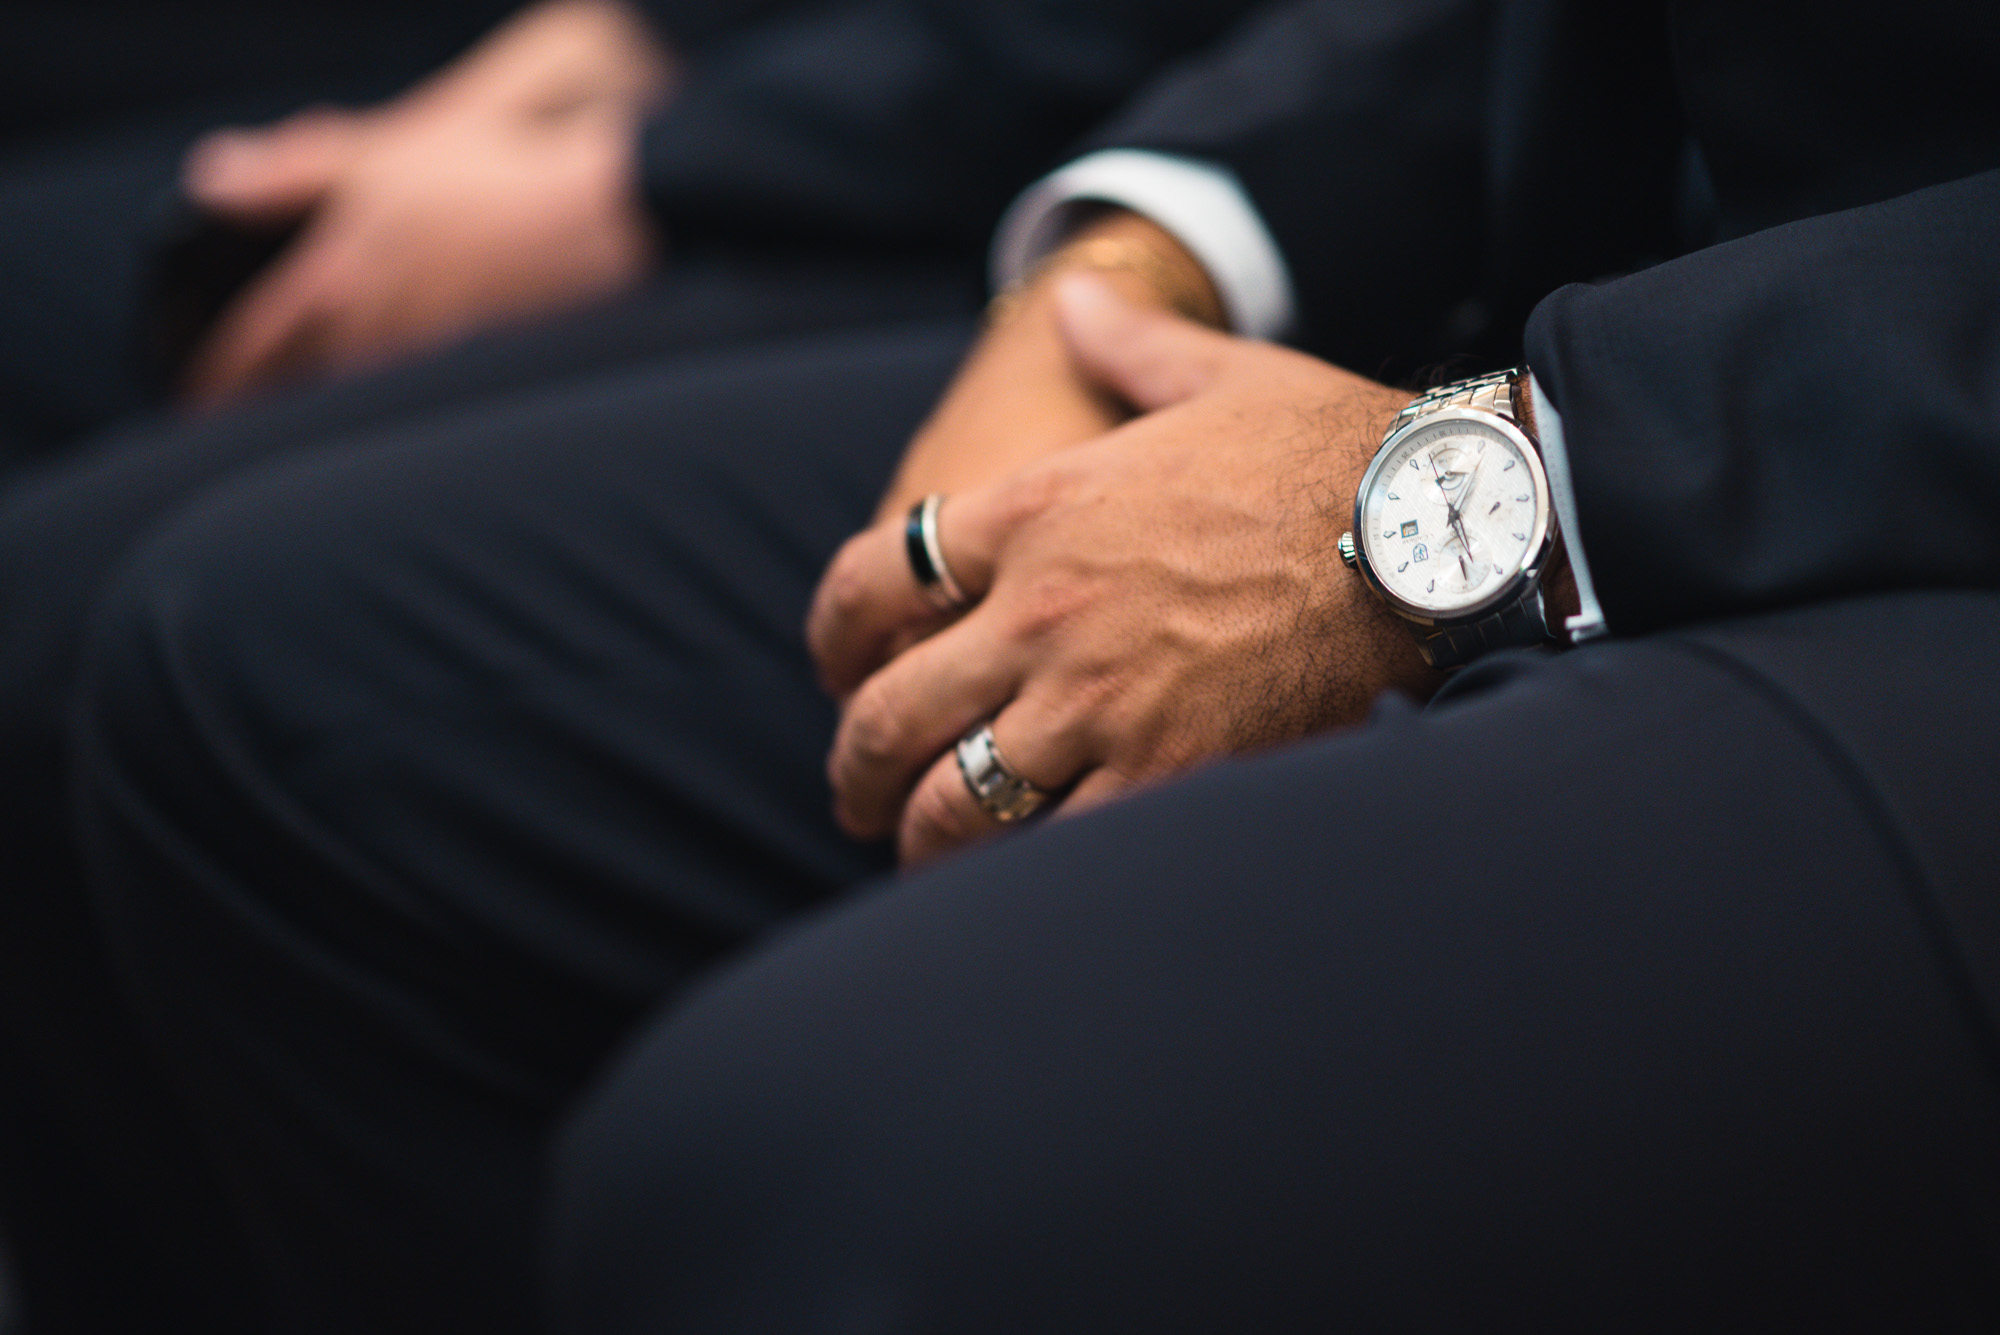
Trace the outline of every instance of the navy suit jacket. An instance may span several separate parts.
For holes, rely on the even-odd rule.
[[[851,0],[845,4],[799,7],[719,36],[698,49],[685,90],[644,132],[641,158],[647,192],[670,237],[686,241],[980,254],[1007,203],[1086,132],[1176,59],[1197,53],[1256,8],[1251,0]]]

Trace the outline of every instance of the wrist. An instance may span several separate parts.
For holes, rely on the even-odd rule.
[[[1565,612],[1579,601],[1562,554],[1561,534],[1525,387],[1531,384],[1522,371],[1490,372],[1427,390],[1400,411],[1356,490],[1353,528],[1339,540],[1342,559],[1381,601],[1407,622],[1425,660],[1439,669],[1455,669],[1487,653],[1559,640]]]
[[[1020,279],[996,295],[988,309],[986,323],[989,330],[1010,321],[1051,290],[1058,276],[1079,270],[1101,273],[1128,298],[1174,311],[1188,319],[1217,329],[1227,329],[1226,312],[1218,290],[1205,268],[1171,233],[1138,214],[1114,209],[1085,226]]]

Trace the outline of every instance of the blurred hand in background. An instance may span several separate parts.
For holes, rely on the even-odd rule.
[[[516,17],[451,65],[389,103],[359,111],[315,106],[261,129],[218,129],[193,146],[183,167],[183,186],[194,203],[228,221],[259,227],[305,220],[298,238],[226,308],[190,363],[184,394],[196,405],[221,405],[268,384],[356,369],[434,347],[480,328],[554,310],[617,291],[641,277],[660,246],[638,188],[635,146],[639,121],[671,94],[675,62],[637,14],[616,0],[548,0]]]

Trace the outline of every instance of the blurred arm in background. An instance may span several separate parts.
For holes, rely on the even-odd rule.
[[[1164,61],[1208,42],[1251,6],[1236,0],[1144,6],[1125,0],[1083,5],[992,0],[877,0],[796,10],[722,35],[683,65],[659,32],[678,37],[677,17],[667,8],[649,17],[614,0],[551,0],[524,12],[453,65],[391,102],[362,112],[313,108],[263,130],[216,132],[189,154],[184,184],[199,205],[229,219],[260,225],[310,215],[300,239],[229,307],[194,360],[185,388],[196,403],[223,403],[261,385],[351,369],[429,348],[491,324],[559,309],[630,286],[650,269],[670,236],[790,249],[832,246],[929,254],[979,244],[1012,194],[1080,128],[1109,111]]]
[[[264,225],[312,215],[296,243],[231,305],[197,354],[185,388],[195,401],[219,403],[261,383],[416,351],[490,322],[561,306],[625,286],[647,267],[655,242],[635,186],[630,144],[638,122],[670,89],[675,62],[637,14],[616,0],[549,0],[518,15],[463,57],[394,100],[362,111],[313,106],[262,130],[221,129],[198,142],[187,157],[183,185],[198,206],[234,222]]]

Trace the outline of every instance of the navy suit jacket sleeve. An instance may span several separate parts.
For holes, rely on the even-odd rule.
[[[1306,346],[1360,371],[1483,369],[1527,357],[1565,417],[1585,551],[1612,627],[1622,633],[1872,589],[2000,584],[2000,179],[2000,115],[1990,94],[2000,65],[2000,32],[1970,0],[1909,0],[1887,25],[1870,7],[1826,7],[1804,25],[1786,0],[1689,0],[1609,6],[1581,0],[1307,0],[1267,16],[1215,60],[1173,75],[1112,132],[1114,141],[1205,156],[1234,168],[1285,250],[1309,324]]]
[[[1265,222],[1290,268],[1301,319],[1297,342],[1337,361],[1366,370],[1386,350],[1406,345],[1474,285],[1479,259],[1479,123],[1487,95],[1492,6],[1477,0],[1308,0],[1272,9],[1216,51],[1163,77],[1136,103],[1091,137],[1089,146],[1138,148],[1194,157],[1231,168]]]
[[[1268,10],[1209,56],[1171,72],[1093,138],[1093,143],[1179,153],[1223,164],[1236,174],[1287,258],[1301,319],[1296,343],[1357,370],[1395,379],[1462,355],[1491,361],[1517,355],[1519,330],[1535,300],[1566,279],[1632,267],[1636,255],[1671,253],[1673,165],[1680,148],[1663,6],[1653,0],[1611,5],[1554,0],[1298,0]]]
[[[641,151],[644,189],[671,237],[933,249],[983,247],[1008,201],[1077,137],[1125,100],[1167,61],[1207,45],[1253,6],[1250,0],[856,0],[796,10],[713,43],[696,56],[685,90],[643,131]]]
[[[1622,634],[1824,598],[1895,588],[2000,585],[2000,171],[1991,171],[1878,203],[1774,227],[1604,285],[1563,287],[1541,303],[1527,329],[1528,358],[1565,424],[1584,547],[1611,628]]]

